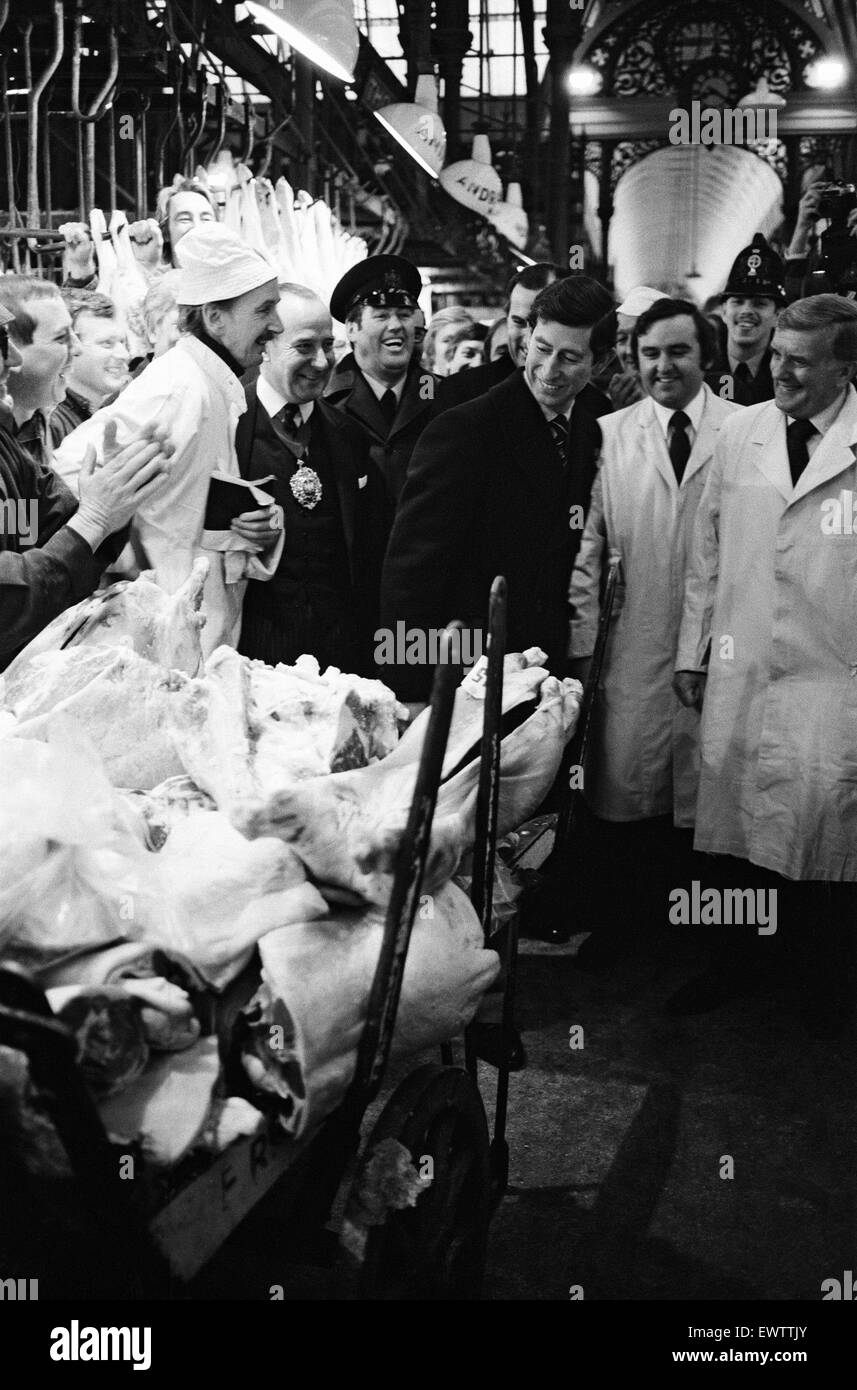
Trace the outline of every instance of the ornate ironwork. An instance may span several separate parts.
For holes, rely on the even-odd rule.
[[[682,101],[699,100],[708,105],[733,105],[764,75],[774,93],[802,88],[804,66],[822,51],[814,32],[799,17],[770,0],[757,0],[752,6],[720,0],[668,0],[643,18],[638,8],[618,18],[585,57],[604,74],[603,95],[621,96],[677,94]]]
[[[768,164],[774,170],[785,186],[788,174],[788,150],[785,142],[772,140],[750,143],[745,147],[748,151]]]
[[[613,151],[611,163],[611,192],[615,191],[617,185],[624,173],[632,166],[640,162],[648,155],[662,148],[673,148],[664,140],[655,139],[653,140],[625,141],[618,142]]]

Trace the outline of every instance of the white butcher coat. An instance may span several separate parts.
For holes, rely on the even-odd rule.
[[[676,669],[703,669],[711,646],[702,722],[702,761],[695,845],[699,849],[742,857],[791,879],[857,880],[857,534],[848,534],[852,502],[857,503],[857,393],[851,386],[839,415],[816,447],[796,487],[791,483],[786,446],[786,418],[772,401],[744,409],[723,430],[699,510],[676,663]],[[842,502],[843,534],[828,534],[832,501]]]
[[[173,593],[189,577],[195,557],[205,555],[211,563],[202,601],[207,623],[200,634],[205,656],[224,642],[236,647],[240,633],[241,609],[247,578],[270,579],[282,553],[283,535],[275,547],[261,555],[238,550],[225,553],[204,548],[201,543],[204,515],[210,475],[216,470],[240,477],[234,439],[239,418],[246,408],[244,388],[225,362],[200,340],[186,334],[170,350],[154,360],[111,404],[102,408],[64,439],[54,455],[53,466],[74,491],[87,445],[92,441],[100,457],[105,422],[116,420],[118,444],[123,445],[133,433],[149,422],[166,423],[174,449],[169,483],[136,514],[134,530],[162,587]],[[247,510],[257,507],[250,499]]]
[[[672,813],[676,826],[692,826],[698,773],[698,712],[682,709],[671,687],[684,590],[684,577],[693,522],[720,428],[739,407],[704,388],[703,412],[681,483],[677,483],[663,432],[650,398],[599,419],[604,444],[588,517],[568,594],[573,608],[570,650],[572,657],[591,656],[596,640],[601,589],[610,553],[619,554],[623,567],[606,649],[592,733],[592,754],[584,774],[584,796],[594,813],[608,820],[626,822]]]

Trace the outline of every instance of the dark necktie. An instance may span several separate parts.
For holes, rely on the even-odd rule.
[[[282,409],[280,417],[285,432],[291,436],[296,436],[299,432],[302,422],[299,405],[295,404],[286,404]]]
[[[563,467],[565,467],[567,460],[568,422],[564,416],[558,415],[549,421],[551,432]]]
[[[807,419],[797,419],[787,426],[787,447],[792,483],[796,485],[809,460],[808,441],[812,436],[818,432],[815,426]]]
[[[738,362],[735,367],[733,374],[734,401],[741,405],[753,404],[753,387],[754,379],[746,362]]]
[[[398,407],[398,402],[394,391],[388,388],[384,393],[380,399],[380,405],[389,429],[394,422]]]
[[[669,424],[669,454],[677,481],[681,483],[685,469],[691,450],[691,445],[687,432],[687,428],[690,423],[689,417],[682,411],[676,411],[671,417]]]

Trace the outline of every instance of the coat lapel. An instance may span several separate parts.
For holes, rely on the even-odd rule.
[[[556,507],[558,482],[561,478],[561,464],[547,420],[523,379],[521,373],[495,388],[506,403],[507,423],[507,438],[510,446],[509,453],[512,460],[553,511]],[[571,431],[569,431],[569,447],[571,447]]]
[[[415,371],[411,369],[408,374],[403,392],[393,424],[390,430],[389,438],[391,442],[399,432],[407,428],[413,420],[428,409],[434,396],[435,380],[430,374],[423,374],[421,368]],[[430,396],[424,399],[421,393],[423,375],[432,383]]]
[[[647,398],[640,412],[641,443],[644,454],[650,461],[655,470],[663,480],[670,492],[678,493],[678,485],[663,434],[650,398]]]
[[[753,450],[753,463],[787,502],[793,500],[794,490],[789,470],[785,430],[786,422],[784,416],[772,401],[770,408],[760,411],[749,440]]]
[[[683,487],[699,471],[709,463],[713,455],[719,431],[726,417],[725,413],[717,418],[712,403],[718,399],[706,384],[703,388],[705,401],[699,429],[686,467],[682,482]]]
[[[853,386],[849,386],[848,394],[836,420],[818,445],[792,493],[791,500],[795,502],[853,465],[857,456],[857,393]]]

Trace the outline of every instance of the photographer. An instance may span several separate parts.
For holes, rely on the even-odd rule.
[[[850,299],[857,297],[857,188],[850,184],[821,177],[811,181],[801,197],[796,223],[786,258],[786,298],[789,303],[803,296],[832,291]],[[819,235],[816,231],[817,222],[827,219],[827,227]]]

